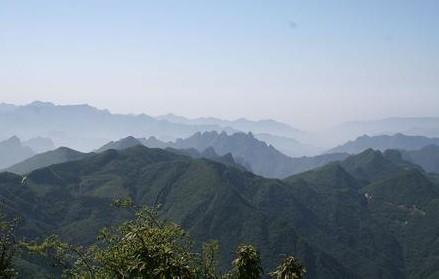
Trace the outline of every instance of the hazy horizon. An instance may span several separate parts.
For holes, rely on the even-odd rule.
[[[439,2],[426,0],[352,1],[247,1],[132,1],[128,2],[108,1],[6,1],[0,3],[0,34],[2,41],[0,48],[0,102],[24,105],[36,100],[47,101],[61,105],[86,103],[116,113],[144,114],[155,116],[171,113],[189,118],[212,117],[231,120],[243,117],[251,120],[272,119],[287,123],[296,128],[311,130],[321,129],[348,121],[370,120],[391,117],[426,117],[439,116],[436,106],[439,102],[439,81],[436,77],[439,69],[439,21],[437,17]]]
[[[382,118],[354,119],[348,120],[341,122],[336,123],[332,126],[328,127],[324,127],[320,129],[309,129],[307,127],[303,127],[295,126],[290,123],[282,121],[278,119],[272,118],[250,118],[242,116],[241,117],[233,118],[217,117],[209,115],[202,116],[190,117],[183,115],[179,115],[175,113],[171,112],[166,113],[157,115],[152,115],[145,112],[140,112],[136,113],[130,112],[122,112],[114,111],[104,107],[99,107],[92,104],[84,103],[58,103],[46,100],[34,100],[30,102],[16,103],[0,102],[0,104],[20,106],[25,106],[30,105],[35,102],[48,103],[57,106],[77,106],[86,105],[90,106],[99,110],[105,110],[113,114],[130,115],[134,115],[134,116],[143,114],[151,117],[158,118],[171,115],[177,117],[182,117],[188,120],[193,120],[213,118],[220,120],[230,121],[234,121],[242,119],[258,122],[259,121],[271,121],[271,120],[289,125],[293,128],[298,129],[303,131],[316,132],[322,132],[327,129],[335,128],[340,125],[352,123],[364,123],[384,120],[393,119],[407,119],[414,118],[412,119],[421,118],[439,118],[439,116],[434,116],[430,117],[426,116],[413,117],[407,116],[408,117],[400,116],[391,116]]]

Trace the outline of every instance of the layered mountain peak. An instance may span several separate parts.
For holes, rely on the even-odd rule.
[[[209,158],[210,157],[217,157],[218,155],[214,149],[213,147],[209,147],[202,152],[201,153],[202,156],[205,157]]]
[[[14,136],[1,142],[0,143],[0,169],[3,169],[30,157],[34,155],[35,153],[30,147],[24,146],[19,138]]]
[[[9,146],[19,146],[21,145],[21,141],[18,137],[14,135],[14,136],[11,137],[1,142],[0,143],[1,144],[3,144]]]
[[[132,136],[128,136],[117,141],[112,141],[106,144],[100,148],[95,151],[98,152],[102,152],[107,150],[112,149],[120,150],[132,147],[138,145],[143,145],[141,141]]]
[[[395,149],[414,150],[419,149],[432,144],[439,145],[439,138],[431,138],[420,136],[405,135],[401,133],[399,133],[392,135],[382,135],[374,136],[364,135],[359,137],[352,141],[349,141],[344,144],[330,150],[328,152],[344,152],[352,154],[357,154],[369,148],[384,151],[387,149]]]
[[[254,136],[252,132],[246,133],[241,132],[230,134],[224,132],[210,131],[206,132],[198,132],[187,138],[181,138],[173,142],[164,142],[155,138],[139,139],[144,145],[151,148],[156,147],[163,148],[184,149],[191,157],[198,156],[190,149],[194,149],[200,154],[211,146],[220,157],[230,153],[238,164],[259,175],[276,178],[282,178],[320,166],[330,162],[346,158],[348,154],[325,154],[320,156],[312,157],[291,158],[277,150],[274,146],[270,145]]]
[[[57,149],[38,154],[37,154],[6,169],[6,171],[12,172],[18,174],[25,174],[37,169],[49,166],[53,164],[57,164],[72,161],[79,160],[84,158],[90,155],[90,153],[82,153],[71,149],[66,147],[59,147]]]
[[[365,182],[369,182],[381,179],[391,173],[396,173],[402,168],[390,160],[384,157],[380,151],[371,149],[368,149],[357,155],[352,155],[342,162],[342,165],[345,169],[356,177],[365,181]]]
[[[29,147],[37,153],[40,153],[55,149],[55,146],[53,142],[50,138],[47,138],[39,136],[30,139],[22,143],[24,145]]]
[[[340,164],[336,163],[331,163],[325,166],[300,174],[296,175],[286,179],[286,181],[293,182],[291,181],[304,180],[309,184],[319,188],[321,190],[328,189],[348,189],[356,191],[360,188],[360,186],[355,178],[343,168]]]

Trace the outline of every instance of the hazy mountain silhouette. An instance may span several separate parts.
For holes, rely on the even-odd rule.
[[[206,132],[202,133],[198,132],[190,137],[183,139],[178,139],[174,142],[161,142],[155,138],[139,139],[145,146],[152,147],[171,147],[177,149],[182,149],[193,148],[200,152],[210,147],[212,147],[220,156],[231,153],[236,162],[256,174],[267,177],[278,178],[282,178],[320,166],[332,161],[341,160],[349,155],[340,153],[328,154],[312,157],[291,158],[280,152],[271,145],[259,140],[251,133],[236,133],[229,135],[224,132],[220,133],[216,132]]]
[[[50,138],[40,137],[36,137],[32,138],[23,142],[23,145],[30,147],[31,149],[37,153],[40,153],[48,151],[53,150],[56,148],[53,142]]]
[[[108,111],[95,108],[86,104],[80,105],[57,105],[47,102],[36,101],[31,104],[20,106],[1,104],[0,109],[0,124],[3,128],[0,132],[0,136],[5,138],[14,135],[24,138],[30,138],[40,136],[51,138],[56,146],[67,146],[79,150],[88,151],[93,149],[97,146],[101,146],[112,139],[132,136],[139,138],[154,136],[166,141],[189,136],[196,132],[213,131],[224,131],[231,133],[242,131],[255,131],[259,133],[273,133],[273,135],[285,135],[290,136],[302,132],[286,124],[270,120],[253,121],[242,119],[231,121],[209,118],[192,121],[173,121],[173,117],[161,117],[155,118],[144,114],[134,115],[115,114]]]
[[[37,137],[51,138],[55,146],[68,146],[76,150],[89,151],[108,142],[113,139],[131,136],[138,138],[147,138],[153,136],[163,141],[173,141],[178,138],[185,138],[197,132],[214,131],[224,131],[230,134],[237,132],[251,132],[259,138],[274,146],[290,156],[315,155],[320,150],[309,144],[320,146],[334,146],[353,138],[366,134],[373,135],[402,133],[409,135],[418,135],[430,137],[439,137],[439,118],[392,118],[374,121],[354,122],[349,122],[323,132],[312,133],[296,129],[286,124],[271,120],[252,121],[247,119],[225,120],[214,118],[207,118],[189,119],[173,115],[160,116],[155,118],[144,114],[136,115],[128,115],[111,113],[107,110],[98,109],[88,105],[57,105],[47,102],[36,101],[30,104],[18,106],[7,104],[0,104],[0,124],[3,128],[0,132],[0,138],[7,138],[13,135],[26,139]]]
[[[0,103],[0,112],[10,112],[15,110],[16,108],[16,106],[12,104]]]
[[[439,117],[395,117],[393,118],[388,118],[371,121],[363,121],[347,122],[337,126],[327,131],[324,135],[334,145],[344,142],[350,139],[358,137],[365,134],[374,136],[376,135],[391,134],[395,134],[399,133],[414,136],[439,137]]]
[[[231,153],[225,153],[227,154],[221,156],[217,154],[213,147],[210,147],[201,152],[193,148],[183,149],[175,149],[167,146],[166,150],[172,152],[176,154],[188,156],[195,159],[200,159],[202,158],[207,159],[223,164],[227,166],[235,167],[242,170],[248,170],[247,166],[243,166],[236,162]]]
[[[173,123],[185,124],[190,125],[214,125],[219,126],[224,128],[229,127],[246,133],[250,132],[255,133],[259,133],[276,135],[286,137],[294,137],[305,132],[294,128],[287,124],[267,119],[265,120],[253,121],[242,118],[235,120],[224,120],[216,118],[210,117],[199,118],[193,119],[189,119],[181,116],[177,116],[173,114],[162,115],[156,118],[163,119]]]
[[[78,160],[83,159],[86,157],[91,155],[91,153],[84,153],[70,149],[66,147],[60,147],[55,150],[49,151],[43,153],[37,154],[25,160],[7,168],[3,170],[22,175],[30,172],[34,170],[56,164]]]
[[[332,149],[327,152],[331,153],[338,152],[343,152],[352,154],[356,154],[370,148],[383,151],[391,149],[416,150],[432,144],[439,145],[439,138],[429,138],[421,136],[409,136],[401,134],[397,134],[393,135],[389,135],[371,136],[365,135],[357,138],[353,141],[350,141],[344,144]]]
[[[96,152],[102,152],[110,149],[121,150],[128,148],[133,147],[137,145],[142,145],[142,142],[139,140],[131,136],[115,141],[112,141],[97,149]]]
[[[293,138],[289,137],[276,136],[271,134],[261,133],[263,134],[255,134],[255,137],[260,140],[270,144],[274,146],[278,150],[284,154],[291,157],[312,156],[318,155],[323,153],[324,149],[319,147],[314,146],[309,144],[305,144]]]
[[[95,151],[98,153],[103,152],[110,149],[121,150],[140,145],[145,145],[149,143],[157,143],[161,147],[151,146],[147,147],[154,148],[161,148],[177,154],[182,155],[188,156],[196,159],[203,158],[222,163],[226,165],[231,166],[237,167],[242,169],[246,169],[246,168],[237,163],[230,152],[223,155],[218,155],[213,147],[209,147],[202,151],[201,152],[194,148],[182,148],[178,149],[170,147],[166,147],[165,143],[159,141],[153,137],[147,140],[143,139],[137,139],[131,136],[128,137],[124,138],[117,141],[113,141],[106,144],[100,148]]]
[[[91,150],[97,146],[102,145],[112,139],[125,137],[131,135],[137,137],[157,136],[164,139],[174,139],[179,137],[188,136],[198,131],[213,130],[223,130],[234,131],[231,129],[224,129],[215,125],[189,125],[172,123],[168,121],[156,119],[145,114],[137,115],[133,115],[113,114],[106,110],[101,110],[88,105],[57,105],[47,102],[41,102],[37,101],[30,104],[22,106],[7,105],[3,104],[0,110],[0,124],[3,128],[0,132],[0,137],[7,137],[15,134],[23,138],[31,138],[37,136],[49,137],[59,146],[68,146],[75,149],[82,150]]]
[[[143,145],[144,145],[151,148],[161,148],[163,149],[171,146],[173,144],[170,142],[165,142],[160,140],[153,136],[152,136],[148,138],[143,138],[139,139]]]
[[[0,169],[2,169],[10,166],[26,159],[34,155],[35,153],[30,147],[24,146],[18,137],[14,136],[6,140],[0,142]]]
[[[427,172],[432,172],[439,173],[439,145],[429,145],[417,150],[410,150],[412,151],[402,150],[400,151],[404,159],[420,166]]]

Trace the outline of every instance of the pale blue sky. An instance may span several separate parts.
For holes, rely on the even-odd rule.
[[[171,112],[189,117],[212,116],[230,119],[244,117],[253,119],[274,118],[302,128],[322,127],[348,120],[374,119],[391,116],[439,116],[439,1],[433,0],[264,0],[228,0],[84,1],[62,1],[6,0],[0,2],[0,102],[24,104],[37,99],[61,104],[86,103],[115,112],[157,115]]]

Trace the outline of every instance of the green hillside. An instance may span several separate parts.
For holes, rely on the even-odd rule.
[[[23,215],[24,222],[18,233],[30,239],[37,238],[41,239],[53,233],[58,234],[65,240],[76,243],[92,243],[101,228],[133,217],[129,212],[111,207],[111,201],[116,197],[131,196],[136,204],[162,204],[160,214],[182,225],[198,243],[212,238],[220,241],[220,255],[222,271],[227,269],[233,257],[233,252],[238,243],[252,243],[259,247],[265,270],[272,270],[286,254],[292,254],[304,260],[308,269],[307,278],[375,278],[434,277],[436,268],[436,234],[439,223],[437,211],[438,199],[437,188],[423,172],[398,165],[376,154],[361,154],[339,164],[332,164],[282,180],[264,178],[243,170],[204,159],[195,159],[160,149],[150,149],[139,145],[122,151],[110,150],[92,155],[84,159],[51,166],[32,171],[26,178],[9,173],[0,174],[0,196],[5,200],[7,213]],[[378,173],[374,170],[382,169],[382,159],[389,167]],[[406,226],[404,216],[412,218]],[[365,184],[365,177],[375,182]]]
[[[79,152],[66,147],[60,147],[55,150],[49,151],[36,155],[32,157],[5,169],[4,171],[6,171],[18,174],[25,174],[34,170],[52,165],[53,164],[57,164],[82,159],[90,155],[90,154]]]

